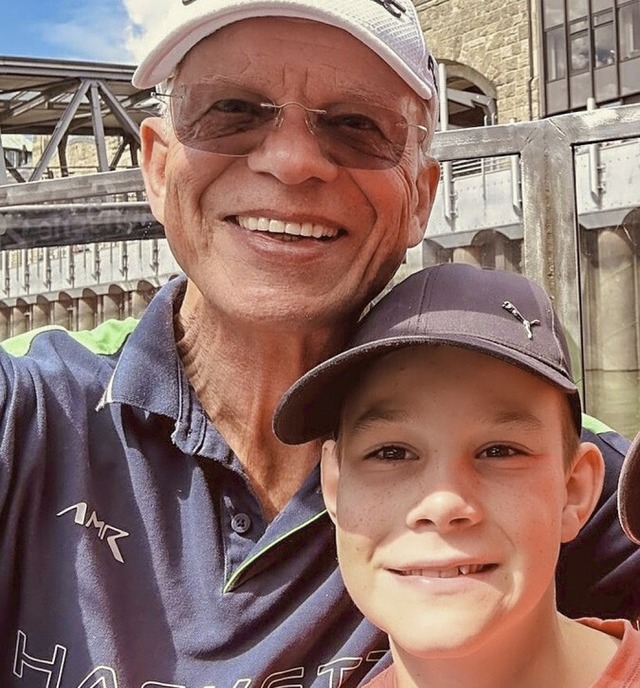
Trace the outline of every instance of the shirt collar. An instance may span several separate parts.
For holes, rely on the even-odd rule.
[[[174,314],[183,296],[187,279],[183,276],[168,282],[154,297],[126,342],[98,408],[114,403],[128,404],[152,413],[160,414],[178,420],[181,416],[181,408],[188,385],[176,347],[173,322]]]

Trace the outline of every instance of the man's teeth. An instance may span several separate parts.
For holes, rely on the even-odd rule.
[[[251,231],[265,232],[276,234],[284,234],[301,237],[312,237],[318,239],[335,237],[340,230],[309,222],[298,223],[296,222],[288,222],[262,217],[242,217],[238,216],[237,221],[240,226]]]
[[[464,565],[441,570],[427,569],[413,569],[402,572],[405,576],[417,576],[435,578],[452,578],[461,575],[465,576],[465,575],[477,573],[484,570],[485,566],[480,564],[476,565]]]

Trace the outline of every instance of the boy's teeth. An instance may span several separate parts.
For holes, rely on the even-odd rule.
[[[483,565],[465,565],[458,567],[460,574],[465,575],[471,574],[479,572],[483,569]]]
[[[460,575],[466,576],[467,575],[477,573],[483,569],[483,565],[464,565],[444,570],[438,572],[440,578],[451,578]]]
[[[408,571],[406,575],[412,575],[428,577],[443,578],[452,578],[461,575],[465,576],[471,574],[477,573],[483,570],[484,566],[479,564],[477,565],[466,565],[433,571],[417,569]]]

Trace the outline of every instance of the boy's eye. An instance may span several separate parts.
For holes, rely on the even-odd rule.
[[[478,454],[478,458],[504,458],[521,454],[523,452],[511,446],[502,444],[497,444],[486,448]]]
[[[385,445],[367,454],[366,458],[392,462],[393,461],[414,460],[418,458],[416,454],[407,448],[395,445]]]

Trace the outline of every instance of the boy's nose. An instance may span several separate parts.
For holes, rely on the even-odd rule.
[[[483,511],[479,501],[475,483],[469,476],[457,475],[455,471],[442,471],[435,470],[427,472],[423,479],[416,483],[417,496],[414,503],[407,513],[407,523],[411,528],[432,527],[442,532],[470,527],[481,521],[483,517]]]

